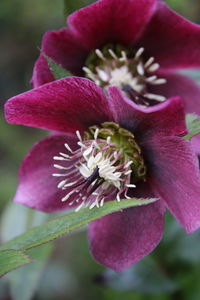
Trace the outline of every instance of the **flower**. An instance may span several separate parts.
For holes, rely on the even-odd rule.
[[[47,32],[43,37],[41,54],[34,67],[32,82],[34,87],[55,80],[42,53],[44,53],[75,75],[88,77],[101,86],[117,85],[124,89],[129,96],[144,104],[145,100],[149,105],[149,100],[162,101],[167,98],[176,95],[183,96],[186,102],[186,109],[190,112],[200,113],[198,108],[199,86],[193,80],[173,72],[181,68],[195,68],[200,67],[200,57],[198,49],[200,44],[200,26],[193,24],[170,9],[164,2],[157,0],[100,0],[95,3],[77,11],[69,16],[67,20],[69,27]]]
[[[184,107],[180,97],[173,97],[158,105],[147,108],[143,108],[135,104],[129,99],[125,98],[117,87],[108,87],[108,98],[99,86],[87,79],[76,77],[71,77],[55,81],[12,98],[6,103],[5,110],[7,121],[11,123],[37,127],[54,131],[51,135],[35,144],[23,161],[20,171],[20,180],[14,201],[44,212],[54,212],[72,207],[89,206],[89,210],[94,206],[102,207],[104,201],[109,201],[115,199],[119,201],[127,197],[150,198],[159,198],[159,201],[143,206],[127,209],[122,212],[114,213],[90,223],[88,236],[92,254],[99,263],[118,271],[125,269],[152,251],[159,242],[162,236],[165,207],[169,209],[174,216],[184,227],[188,233],[192,232],[200,226],[199,172],[197,159],[192,150],[190,142],[184,140],[181,136],[186,135]]]
[[[43,37],[41,54],[35,65],[32,80],[33,86],[37,87],[43,84],[55,80],[43,55],[44,53],[75,75],[88,77],[104,88],[110,85],[119,86],[127,96],[138,104],[147,105],[157,104],[170,97],[179,95],[184,99],[186,112],[200,114],[199,96],[200,92],[199,85],[193,80],[183,75],[176,73],[177,69],[186,68],[200,68],[200,55],[198,50],[200,46],[200,26],[192,23],[171,10],[163,1],[155,0],[100,0],[95,3],[77,11],[67,18],[68,28],[63,28],[57,31],[48,31]],[[199,136],[192,139],[198,154],[199,152]]]

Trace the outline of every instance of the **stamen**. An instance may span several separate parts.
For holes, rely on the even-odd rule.
[[[151,100],[155,100],[161,102],[165,101],[167,99],[163,96],[149,93],[147,94],[144,95],[144,96],[149,99]]]
[[[68,151],[71,151],[69,152],[73,153],[72,149],[70,147],[66,142],[64,145]]]
[[[138,49],[135,55],[135,59],[137,59],[143,54],[144,50],[144,48],[142,47]]]
[[[154,57],[150,57],[145,63],[143,60],[142,55],[144,51],[144,47],[140,47],[132,58],[130,58],[130,54],[124,50],[121,50],[119,55],[114,50],[110,48],[102,51],[98,49],[95,50],[96,55],[104,62],[99,65],[95,66],[94,71],[93,71],[86,67],[83,67],[83,69],[86,74],[86,76],[92,80],[98,85],[106,89],[111,85],[118,86],[131,99],[140,105],[148,106],[155,103],[150,100],[161,102],[165,97],[152,93],[148,93],[149,85],[160,85],[166,83],[166,79],[162,78],[158,78],[157,75],[148,76],[150,75],[158,70],[160,66],[159,63],[155,62]]]
[[[106,59],[103,54],[99,49],[96,49],[95,51],[98,57],[104,61],[106,60]]]
[[[77,129],[76,134],[80,142],[82,142],[82,138],[79,131]]]
[[[108,51],[113,58],[117,60],[118,58],[112,49],[108,49]]]

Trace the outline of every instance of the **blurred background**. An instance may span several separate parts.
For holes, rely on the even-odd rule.
[[[0,300],[7,299],[22,300],[85,299],[117,299],[150,300],[181,299],[200,300],[200,231],[188,236],[168,214],[166,220],[166,228],[164,238],[159,247],[148,257],[123,273],[116,273],[99,266],[92,258],[89,253],[85,228],[54,243],[43,246],[30,251],[36,262],[20,268],[2,278],[0,282]],[[0,3],[0,92],[1,96],[0,127],[0,234],[2,242],[7,240],[25,231],[32,226],[45,222],[49,216],[12,203],[12,198],[16,189],[18,168],[23,157],[33,143],[45,136],[45,132],[39,130],[6,124],[3,118],[3,104],[8,98],[31,88],[29,81],[31,77],[34,62],[38,56],[41,39],[44,32],[51,29],[58,29],[65,25],[65,16],[72,12],[74,8],[83,6],[92,1],[86,0],[78,0],[66,1],[66,7],[64,8],[63,0],[54,1],[50,0],[3,0]],[[200,23],[200,0],[168,0],[167,3],[174,9],[192,21]]]

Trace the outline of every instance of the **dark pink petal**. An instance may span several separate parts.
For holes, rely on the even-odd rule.
[[[12,98],[8,101],[5,107],[5,110],[7,121],[11,123],[32,126],[56,131],[67,132],[72,132],[78,129],[81,131],[86,129],[91,125],[101,123],[110,119],[107,101],[103,91],[91,81],[83,78],[70,77],[68,78],[62,79],[42,86]]]
[[[139,141],[145,139],[146,136],[155,136],[180,135],[184,135],[187,133],[185,125],[185,115],[183,103],[182,99],[179,97],[174,97],[162,103],[148,108],[144,108],[140,107],[130,100],[124,97],[118,88],[114,87],[109,87],[109,100],[110,108],[113,112],[115,121],[126,128],[130,130],[135,134]]]
[[[31,82],[34,88],[39,87],[39,86],[44,84],[55,80],[55,79],[48,66],[48,64],[46,60],[43,55],[40,55],[40,56],[36,62],[34,67],[33,74]]]
[[[141,1],[133,0],[113,0],[101,0],[72,14],[68,19],[68,23],[76,32],[88,50],[100,47],[108,43],[112,43],[131,44],[140,36],[154,11],[155,0],[139,0]]]
[[[191,139],[192,146],[197,155],[200,155],[200,134],[199,134],[195,136]]]
[[[156,86],[154,87],[153,92],[163,95],[168,98],[175,96],[181,96],[184,101],[186,113],[195,113],[199,115],[200,115],[200,85],[198,84],[192,79],[186,76],[179,74],[174,73],[162,72],[163,73],[159,73],[159,77],[166,78],[167,82],[167,83],[162,85]]]
[[[200,65],[200,26],[193,23],[185,19],[169,8],[167,6],[163,1],[157,1],[157,9],[155,13],[147,27],[145,32],[138,44],[138,46],[142,46],[145,47],[147,55],[155,57],[156,61],[160,63],[162,68],[166,68],[199,67]]]
[[[170,97],[178,95],[181,96],[184,101],[186,113],[194,113],[200,115],[200,85],[196,83],[193,79],[190,78],[179,74],[163,72],[160,74],[160,76],[167,79],[167,83],[163,85],[158,86],[153,88],[152,92],[155,93],[166,96],[166,97]],[[200,135],[199,135],[192,138],[192,143],[196,152],[196,153],[200,154]]]
[[[73,30],[67,28],[63,28],[57,31],[50,31],[45,34],[42,41],[42,51],[56,62],[71,72],[76,75],[80,75],[86,58],[88,53],[80,40],[76,35]],[[41,55],[35,64],[32,81],[34,87],[38,87],[39,85],[55,80],[46,74],[50,71],[48,71],[48,65],[44,61],[44,57],[41,61]]]
[[[200,189],[200,177],[198,161],[191,148],[190,142],[185,141],[178,137],[161,137],[151,139],[150,136],[145,142],[145,148],[144,155],[147,162],[148,173],[150,178],[150,182],[152,189],[157,197],[163,199],[166,205],[179,222],[184,226],[186,231],[190,233],[200,227],[200,197],[199,193]]]
[[[59,152],[67,152],[65,146],[64,148],[64,143],[68,143],[72,149],[75,149],[76,141],[78,139],[68,136],[59,135],[57,136],[51,136],[46,138],[35,144],[28,154],[25,158],[21,166],[19,176],[19,185],[15,196],[14,201],[32,208],[46,212],[54,212],[65,209],[70,208],[66,202],[62,202],[61,199],[67,194],[67,190],[63,191],[57,188],[58,183],[64,178],[62,177],[53,177],[52,174],[55,173],[59,173],[58,169],[54,168],[52,164],[57,163],[53,159],[54,156],[59,156]]]
[[[92,222],[89,225],[89,233],[90,249],[95,259],[100,263],[116,271],[121,271],[129,267],[148,254],[155,248],[162,238],[163,228],[163,210],[160,201],[151,204],[134,208],[127,209],[122,212],[114,213]],[[150,197],[154,195],[148,190],[146,185],[143,185],[143,192],[139,194],[135,192],[136,195],[140,197]]]

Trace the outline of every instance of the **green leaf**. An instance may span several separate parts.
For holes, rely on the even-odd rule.
[[[64,14],[66,18],[69,14],[70,14],[74,12],[74,11],[79,9],[96,1],[92,0],[64,0]]]
[[[60,65],[55,62],[54,60],[49,57],[44,53],[42,53],[46,60],[47,60],[48,64],[49,67],[56,80],[66,77],[71,76],[71,73],[64,68]]]
[[[1,246],[0,250],[5,249],[26,250],[40,245],[48,242],[59,237],[92,221],[114,212],[127,208],[136,206],[145,205],[157,201],[158,199],[133,199],[129,200],[123,200],[119,202],[113,201],[105,203],[103,207],[99,208],[95,207],[92,209],[85,208],[77,212],[73,212],[61,217],[34,228],[23,234],[15,238]]]
[[[200,133],[200,120],[198,116],[194,114],[187,114],[186,117],[186,122],[187,128],[189,132],[186,136],[182,137],[186,140],[190,139],[194,136]]]
[[[10,295],[13,300],[29,300],[33,299],[41,280],[43,280],[43,274],[46,263],[53,250],[52,243],[49,243],[33,249],[28,250],[28,254],[34,258],[34,263],[29,264],[22,267],[6,275],[6,280],[9,281],[10,291]]]
[[[2,276],[11,271],[19,267],[28,263],[32,262],[32,259],[26,254],[21,251],[11,250],[3,250],[5,251],[0,251],[0,276]]]

